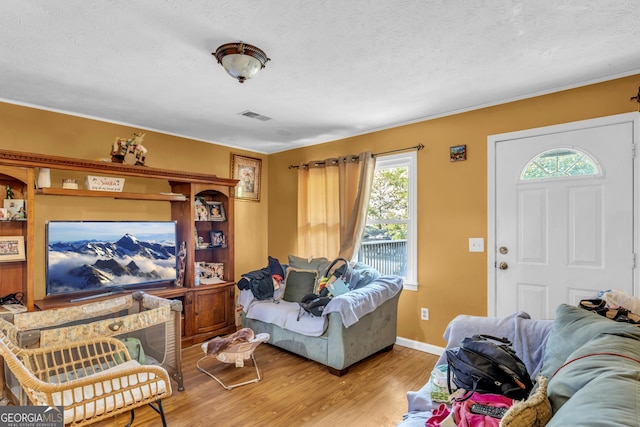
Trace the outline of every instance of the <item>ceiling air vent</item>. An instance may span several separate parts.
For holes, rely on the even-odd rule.
[[[267,121],[272,119],[271,117],[265,116],[255,112],[248,110],[245,111],[238,114],[245,116],[246,117],[247,117],[263,121]]]

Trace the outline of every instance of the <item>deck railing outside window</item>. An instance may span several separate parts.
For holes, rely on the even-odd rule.
[[[406,264],[407,256],[407,240],[385,240],[383,241],[374,241],[362,242],[358,255],[358,261],[366,264],[374,268],[384,275],[391,275],[406,276],[407,272]]]

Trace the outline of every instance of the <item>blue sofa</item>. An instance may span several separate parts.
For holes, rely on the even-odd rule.
[[[394,276],[381,276],[367,284],[342,295],[333,298],[320,318],[313,318],[309,313],[301,313],[299,303],[282,300],[255,300],[250,290],[240,290],[239,303],[243,308],[240,315],[243,327],[251,328],[255,333],[267,333],[271,336],[268,343],[320,363],[327,366],[330,372],[339,376],[347,372],[351,365],[381,350],[391,350],[396,340],[397,328],[397,307],[402,288],[402,278]],[[307,322],[313,326],[307,327]]]

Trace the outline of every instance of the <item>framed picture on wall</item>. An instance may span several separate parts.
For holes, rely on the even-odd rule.
[[[454,146],[450,147],[450,160],[451,162],[462,161],[466,160],[466,145],[457,145],[459,146]]]
[[[24,238],[23,236],[0,236],[0,262],[17,261],[22,261],[26,259],[25,257]]]
[[[256,201],[260,201],[261,171],[261,159],[242,156],[236,154],[232,154],[231,169],[231,177],[240,181],[235,188],[235,198]]]

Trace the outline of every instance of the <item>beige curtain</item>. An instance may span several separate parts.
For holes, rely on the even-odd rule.
[[[335,258],[339,256],[350,260],[359,248],[366,220],[366,216],[375,165],[375,159],[371,152],[364,152],[357,156],[353,155],[313,162],[298,167],[298,256]]]

